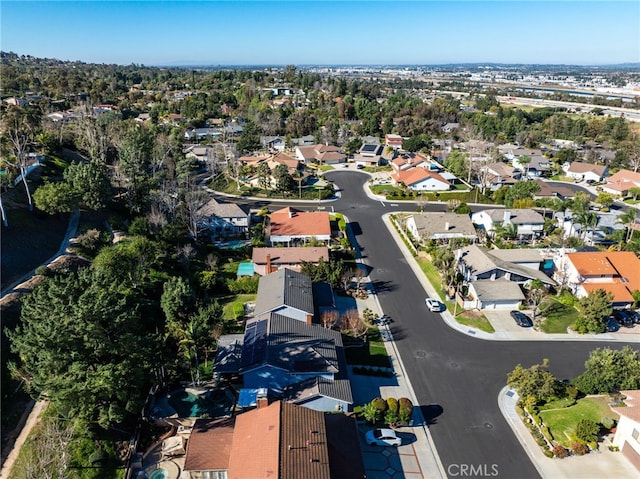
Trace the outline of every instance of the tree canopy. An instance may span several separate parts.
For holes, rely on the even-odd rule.
[[[581,391],[586,394],[611,393],[623,390],[632,390],[640,388],[640,352],[628,346],[618,350],[607,348],[600,348],[593,350],[585,363],[585,372],[573,380],[573,384]]]
[[[134,298],[118,282],[103,281],[88,268],[76,274],[58,275],[47,279],[25,298],[21,314],[21,324],[8,334],[12,342],[12,347],[22,360],[22,365],[13,369],[24,379],[33,393],[47,395],[58,409],[91,422],[96,421],[103,427],[122,421],[126,415],[139,413],[145,393],[153,381],[152,373],[159,346],[158,337],[144,329]]]

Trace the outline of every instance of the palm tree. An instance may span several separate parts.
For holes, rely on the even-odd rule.
[[[637,224],[636,218],[637,220],[638,211],[634,207],[630,207],[626,212],[618,216],[616,222],[625,226],[626,230],[625,241],[628,242],[631,238],[633,234],[632,224]]]

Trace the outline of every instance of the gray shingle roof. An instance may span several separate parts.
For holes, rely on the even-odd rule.
[[[502,280],[481,280],[473,282],[472,284],[475,291],[481,301],[490,301],[523,300],[525,297],[519,285],[510,281],[500,279]]]
[[[216,216],[220,218],[240,218],[247,217],[248,213],[235,203],[221,203],[214,199],[212,199],[198,209],[198,214],[207,217],[212,216]]]
[[[311,279],[305,275],[289,269],[284,268],[273,273],[260,277],[256,302],[255,313],[257,315],[274,310],[279,307],[286,306],[303,311],[311,315],[314,315],[314,308]]]
[[[321,377],[316,377],[286,387],[283,392],[283,398],[288,401],[296,403],[303,403],[319,397],[327,397],[339,400],[351,404],[353,403],[353,397],[349,381],[348,379],[329,380]]]
[[[460,259],[473,271],[474,275],[478,275],[496,268],[513,273],[526,278],[537,279],[546,284],[554,284],[556,283],[543,272],[503,260],[498,257],[493,255],[491,251],[475,245],[471,245],[457,251],[456,253]]]
[[[510,212],[510,217],[509,221],[514,224],[544,224],[544,219],[541,214],[532,209],[491,209],[483,211],[488,215],[489,215],[494,223],[502,223],[504,220],[505,212]]]
[[[440,212],[429,212],[414,215],[413,219],[420,235],[424,239],[456,237],[476,237],[476,231],[469,216],[465,214],[461,214]]]

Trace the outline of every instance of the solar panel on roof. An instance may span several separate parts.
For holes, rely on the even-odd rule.
[[[362,151],[365,152],[373,152],[377,149],[377,145],[365,145],[362,147]]]
[[[260,362],[265,358],[266,350],[267,337],[266,339],[267,324],[267,320],[260,320],[248,324],[245,331],[244,342],[242,350],[241,367],[243,367]]]

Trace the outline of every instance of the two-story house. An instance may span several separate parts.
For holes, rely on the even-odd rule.
[[[247,236],[249,232],[251,224],[251,214],[242,206],[235,203],[224,203],[212,198],[196,211],[198,219],[198,227],[208,231],[213,241],[223,238],[238,236]]]
[[[557,255],[554,259],[554,278],[558,283],[572,291],[579,299],[600,288],[612,294],[614,307],[619,308],[628,307],[634,303],[632,292],[640,289],[640,259],[632,252],[577,252]]]
[[[497,225],[504,227],[511,224],[517,226],[517,236],[521,239],[533,239],[538,238],[543,234],[544,219],[541,214],[532,209],[489,209],[473,213],[471,218],[473,223],[478,225],[484,229],[487,235],[494,237]]]

